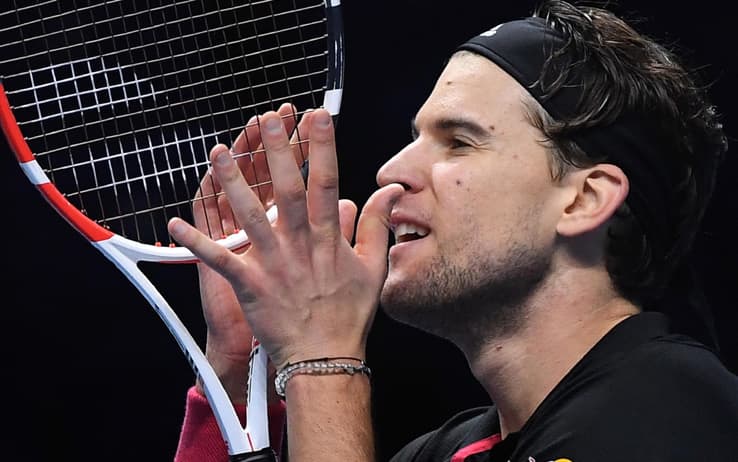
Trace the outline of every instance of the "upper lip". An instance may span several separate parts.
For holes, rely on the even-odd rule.
[[[414,228],[425,232],[424,236],[430,232],[430,227],[420,219],[398,209],[394,209],[390,215],[390,227],[393,233],[396,233],[398,226],[403,225],[409,225]]]

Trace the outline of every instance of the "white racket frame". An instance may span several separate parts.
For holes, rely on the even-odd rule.
[[[114,233],[90,219],[69,202],[50,180],[36,160],[17,123],[3,85],[0,79],[0,126],[25,175],[55,210],[118,268],[141,293],[158,314],[178,343],[195,373],[200,379],[207,399],[211,407],[231,458],[270,447],[267,402],[268,357],[255,338],[250,362],[247,395],[246,427],[242,426],[228,395],[202,350],[178,316],[160,292],[137,265],[144,261],[162,263],[197,263],[198,259],[186,248],[159,246],[137,242]],[[329,56],[336,60],[332,65],[336,71],[330,78],[324,96],[323,107],[335,116],[339,113],[342,95],[343,44],[341,35],[331,37]],[[241,248],[249,242],[246,232],[242,230],[215,242],[231,250]],[[323,0],[327,11],[340,6],[340,0]],[[271,222],[277,218],[276,206],[266,212]]]

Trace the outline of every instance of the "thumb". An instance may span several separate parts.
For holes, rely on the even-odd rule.
[[[390,223],[390,213],[395,202],[404,191],[402,185],[394,183],[383,187],[373,193],[369,198],[363,208],[357,224],[356,243],[354,247],[355,253],[372,268],[385,267],[387,263],[387,254]]]

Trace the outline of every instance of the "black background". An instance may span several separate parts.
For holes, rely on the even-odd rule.
[[[7,212],[2,219],[3,266],[0,342],[4,363],[0,373],[0,419],[5,425],[0,446],[2,460],[65,460],[90,461],[136,460],[165,461],[173,458],[184,409],[184,396],[193,379],[187,362],[165,326],[135,288],[108,261],[49,208],[21,172],[4,142],[0,147],[1,198]],[[534,2],[387,0],[367,2],[348,0],[343,4],[347,50],[344,100],[338,130],[342,195],[361,204],[374,188],[374,172],[410,139],[409,121],[423,101],[454,46],[497,23],[529,14]],[[380,312],[370,338],[368,358],[375,374],[374,385],[377,438],[384,458],[417,434],[433,428],[453,412],[467,406],[486,403],[486,397],[470,375],[464,359],[453,346],[387,320]],[[729,2],[705,0],[682,9],[672,1],[630,1],[612,5],[622,14],[648,18],[636,27],[663,41],[685,50],[688,62],[703,69],[732,141],[738,133],[735,26],[725,10]],[[738,216],[735,204],[737,163],[731,151],[719,179],[717,192],[697,244],[700,266],[709,298],[715,306],[725,360],[733,370],[738,370],[738,349],[735,287],[738,280],[734,236],[738,230]],[[193,267],[153,269],[167,299],[200,340],[204,335],[196,283],[174,283],[181,277],[194,278]]]

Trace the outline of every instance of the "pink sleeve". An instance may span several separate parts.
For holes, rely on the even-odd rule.
[[[192,386],[187,393],[184,420],[176,453],[173,462],[228,462],[228,455],[225,443],[214,415],[206,399]],[[269,405],[270,440],[274,449],[279,452],[281,445],[285,415],[285,407],[282,401]],[[244,425],[245,405],[235,405],[236,411]]]

